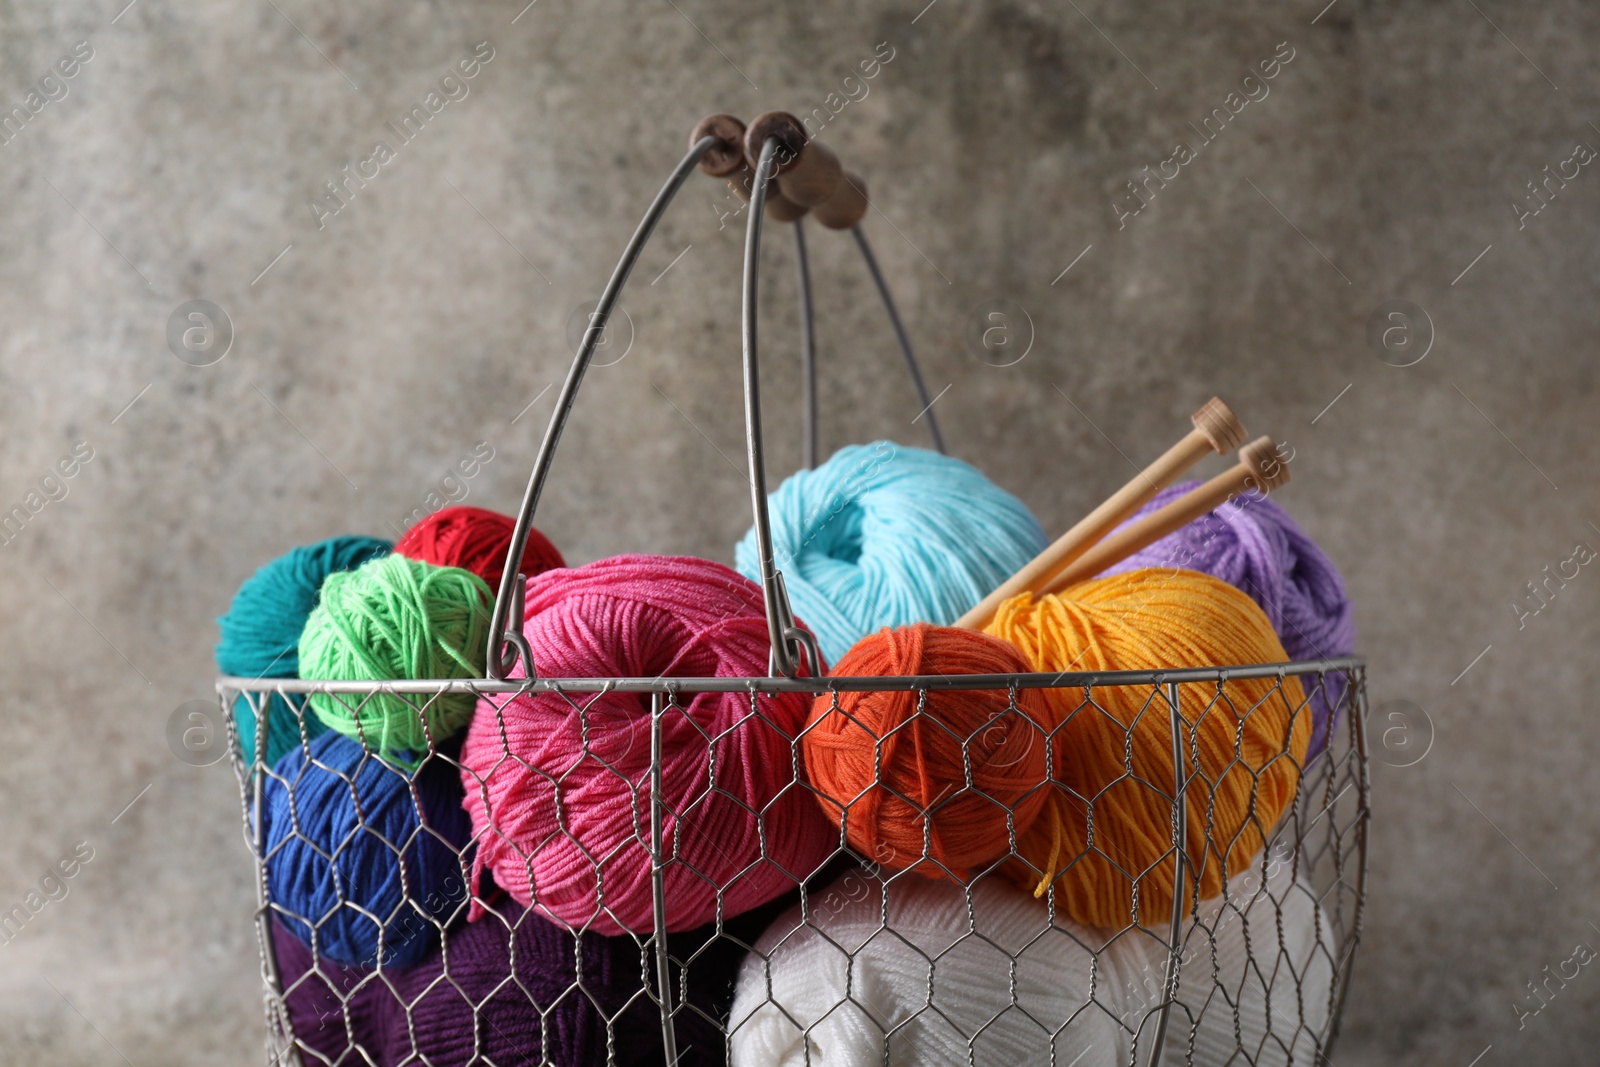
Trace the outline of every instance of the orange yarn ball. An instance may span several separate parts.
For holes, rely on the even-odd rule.
[[[1041,897],[1053,880],[1062,912],[1077,922],[1116,929],[1138,922],[1163,923],[1172,909],[1174,780],[1170,707],[1147,686],[1094,686],[1091,705],[1083,690],[1048,689],[1054,779],[1043,812],[1021,834],[1007,873]],[[1219,580],[1197,572],[1147,569],[1086,582],[1057,595],[1016,597],[1004,603],[985,631],[1014,643],[1035,671],[1095,672],[1283,662],[1288,658],[1266,615],[1247,595]],[[1186,767],[1186,896],[1198,874],[1200,899],[1212,898],[1260,853],[1265,836],[1294,801],[1313,724],[1299,680],[1290,677],[1182,684],[1179,699]]]
[[[851,847],[893,870],[911,867],[930,877],[966,877],[968,869],[986,865],[1008,854],[1013,833],[1019,834],[1037,817],[1046,798],[1045,704],[1038,690],[1018,690],[1014,704],[1006,691],[829,692],[816,698],[802,745],[807,771],[830,819],[844,829]],[[835,676],[881,676],[1024,673],[1030,668],[1011,645],[977,632],[919,624],[866,636],[847,652],[831,671]]]

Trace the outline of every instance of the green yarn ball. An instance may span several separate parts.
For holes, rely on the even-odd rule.
[[[305,679],[349,681],[482,678],[493,595],[486,583],[471,572],[390,555],[371,561],[354,570],[330,575],[322,585],[319,603],[309,617],[299,641],[299,675]],[[422,695],[315,693],[309,698],[313,711],[329,728],[358,740],[382,756],[412,770],[434,743],[450,736],[468,724],[476,703],[474,694]]]

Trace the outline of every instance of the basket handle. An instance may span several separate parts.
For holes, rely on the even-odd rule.
[[[690,173],[706,154],[722,142],[709,133],[694,142],[660,189],[628,242],[600,298],[563,385],[540,446],[518,514],[496,598],[487,644],[486,673],[491,680],[506,680],[520,657],[527,678],[536,678],[531,649],[521,631],[526,583],[519,569],[532,521],[577,393],[618,298],[652,232]],[[821,660],[814,638],[795,624],[782,578],[773,558],[761,432],[757,353],[756,304],[761,222],[778,139],[768,138],[761,150],[752,187],[745,248],[742,328],[747,450],[765,610],[771,644],[769,668],[776,676],[797,677],[803,663],[819,673]]]
[[[759,250],[767,194],[774,169],[774,157],[783,144],[778,136],[768,136],[763,142],[753,176],[744,254],[742,297],[742,339],[747,451],[756,537],[771,647],[769,669],[772,674],[792,678],[799,674],[802,661],[796,653],[804,653],[812,670],[820,675],[821,658],[813,636],[796,625],[783,579],[774,559],[765,476],[759,390],[759,368],[757,335]]]

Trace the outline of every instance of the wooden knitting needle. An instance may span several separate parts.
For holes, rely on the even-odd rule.
[[[1024,591],[1038,591],[1049,580],[1091,549],[1099,540],[1210,453],[1225,454],[1243,444],[1246,430],[1229,407],[1215,396],[1191,416],[1194,429],[1175,445],[975,606],[954,624],[959,627],[977,629],[987,625],[1002,602]]]
[[[1060,592],[1073,585],[1091,578],[1220,506],[1236,496],[1254,489],[1269,493],[1288,483],[1290,472],[1287,462],[1279,458],[1273,439],[1264,435],[1242,448],[1238,464],[1174,501],[1101,541],[1037,590],[1036,595]]]

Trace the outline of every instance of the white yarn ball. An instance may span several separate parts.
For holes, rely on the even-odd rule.
[[[809,900],[809,923],[795,906],[774,922],[742,964],[729,1026],[733,1067],[897,1067],[957,1065],[1016,1067],[1047,1061],[1053,1043],[1056,1063],[1087,1067],[1121,1067],[1133,1055],[1132,1034],[1140,1032],[1139,1060],[1154,1037],[1156,1020],[1147,1017],[1162,999],[1167,962],[1164,929],[1092,930],[1059,917],[1052,924],[1046,905],[1010,885],[986,879],[971,888],[904,874],[887,885],[865,872],[852,872]],[[1334,933],[1308,884],[1279,857],[1268,864],[1265,885],[1259,866],[1230,879],[1224,895],[1204,903],[1188,918],[1177,993],[1161,1061],[1162,1067],[1220,1067],[1248,1062],[1258,1067],[1311,1063],[1332,1007]]]
[[[983,1065],[1018,1067],[1051,1062],[1085,1067],[1126,1063],[1132,1037],[1116,1017],[1122,1006],[1115,998],[1131,984],[1133,953],[1121,947],[1145,937],[1135,930],[1104,952],[1104,935],[1059,918],[1052,924],[1046,905],[1009,884],[987,879],[967,890],[956,884],[904,874],[887,885],[864,872],[848,874],[809,901],[810,923],[793,907],[769,928],[742,964],[729,1024],[733,1067],[829,1067]]]
[[[1286,856],[1269,862],[1264,886],[1259,866],[1230,879],[1225,894],[1200,904],[1199,913],[1188,918],[1176,1000],[1170,1013],[1161,1067],[1217,1067],[1236,1063],[1267,1067],[1314,1063],[1316,1042],[1330,1016],[1335,942],[1333,929],[1306,881],[1294,877]],[[1122,1020],[1135,1031],[1161,999],[1167,963],[1167,953],[1151,938],[1129,943],[1144,959],[1133,964],[1132,982],[1119,991],[1126,1010]],[[1141,1051],[1154,1038],[1156,1019],[1150,1018],[1140,1037]]]

